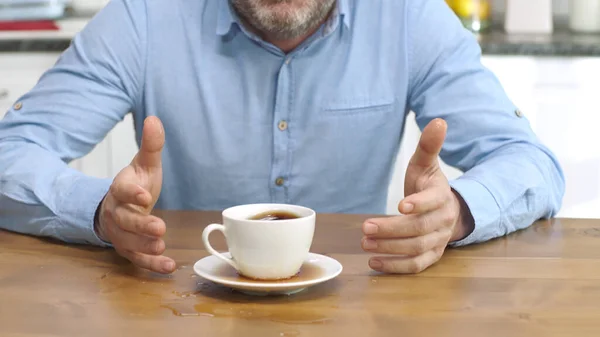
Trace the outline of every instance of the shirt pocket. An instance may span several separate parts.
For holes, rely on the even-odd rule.
[[[370,98],[352,97],[332,99],[323,104],[322,117],[335,117],[348,116],[363,115],[380,114],[392,111],[394,106],[395,100],[394,96],[384,96],[380,97]]]

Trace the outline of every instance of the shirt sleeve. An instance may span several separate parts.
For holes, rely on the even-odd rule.
[[[508,98],[496,77],[481,64],[481,50],[474,35],[465,29],[443,0],[408,1],[408,19],[407,23],[410,77],[409,108],[415,112],[418,125],[422,129],[434,118],[444,118],[448,125],[447,138],[440,156],[444,162],[463,171],[463,175],[449,184],[465,200],[475,221],[475,229],[468,237],[451,245],[458,246],[486,241],[527,227],[540,218],[553,217],[561,207],[565,185],[563,172],[553,153],[538,140],[527,119]]]
[[[0,228],[31,235],[52,237],[67,242],[100,245],[106,245],[96,235],[93,229],[93,222],[97,207],[109,189],[111,180],[91,177],[69,167],[69,162],[90,152],[125,115],[140,104],[141,90],[143,84],[145,45],[145,16],[144,1],[113,0],[75,37],[71,45],[60,57],[56,65],[46,72],[32,90],[21,97],[0,123]]]

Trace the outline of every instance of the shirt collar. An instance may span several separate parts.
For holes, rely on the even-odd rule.
[[[221,36],[228,34],[232,28],[236,23],[235,15],[232,8],[231,8],[229,0],[218,0],[219,5],[218,9],[217,26],[216,33]]]
[[[217,35],[222,36],[227,35],[235,25],[239,25],[237,16],[230,4],[230,0],[219,0],[218,14],[216,31]],[[338,18],[342,18],[344,25],[348,28],[350,28],[350,9],[349,0],[336,0],[336,8],[334,11],[334,17],[332,17],[326,25],[330,27],[330,22],[334,22]]]

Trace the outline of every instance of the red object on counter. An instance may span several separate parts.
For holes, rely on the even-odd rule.
[[[0,21],[0,31],[30,31],[34,30],[41,31],[39,30],[54,31],[59,30],[59,28],[54,21],[50,20],[43,20],[39,21]]]

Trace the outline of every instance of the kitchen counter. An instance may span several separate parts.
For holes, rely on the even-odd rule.
[[[494,26],[487,32],[476,35],[485,55],[507,55],[565,57],[600,57],[600,34],[579,34],[570,32],[565,24],[557,23],[554,34],[547,35],[543,34],[537,35],[526,34],[518,35],[505,33],[501,25]],[[61,52],[68,47],[73,36],[83,28],[87,22],[88,18],[71,18],[58,21],[61,31],[41,32],[0,32],[0,52]]]
[[[571,32],[565,23],[556,23],[554,34],[507,34],[501,25],[494,26],[487,32],[478,35],[478,40],[482,48],[483,54],[492,55],[546,56],[553,57],[600,57],[600,34],[584,34]]]

